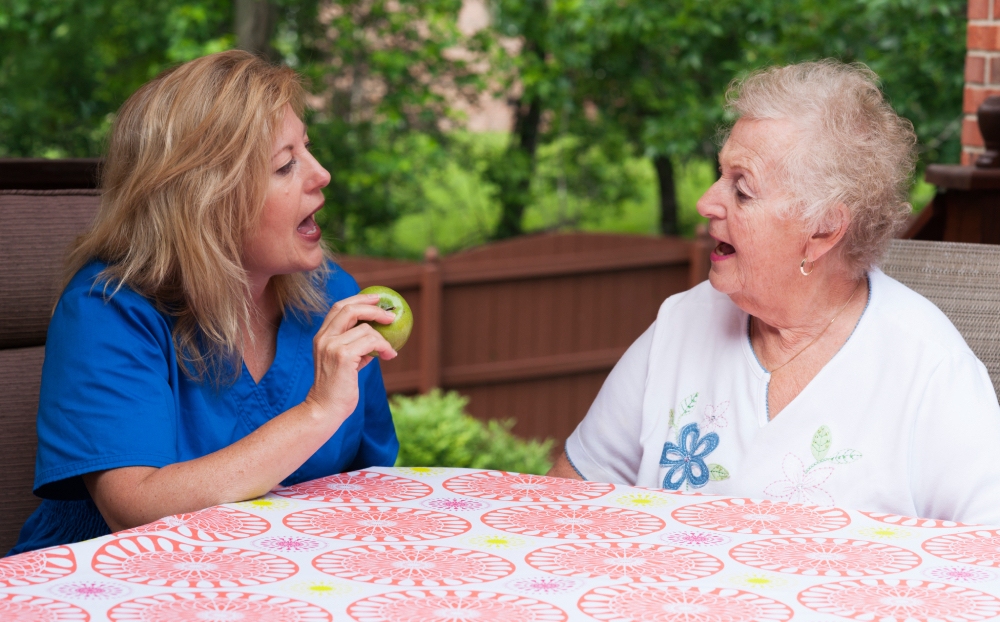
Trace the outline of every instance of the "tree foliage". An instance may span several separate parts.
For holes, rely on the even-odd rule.
[[[216,0],[142,2],[136,0],[3,0],[0,4],[0,157],[93,157],[99,155],[114,112],[137,87],[168,66],[232,46],[228,1]]]
[[[635,152],[651,158],[659,175],[664,231],[676,231],[676,202],[673,198],[673,161],[694,156],[713,157],[715,132],[724,121],[724,94],[728,83],[735,77],[760,66],[831,57],[868,63],[882,78],[885,91],[898,112],[914,122],[924,153],[922,162],[957,161],[965,33],[965,3],[960,0],[739,0],[726,2],[639,0],[494,0],[499,35],[520,37],[526,49],[544,49],[542,56],[522,52],[512,62],[523,85],[522,100],[541,108],[541,142],[553,141],[567,130],[598,143],[608,137],[625,136]]]

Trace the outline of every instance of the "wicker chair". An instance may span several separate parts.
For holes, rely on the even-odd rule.
[[[0,558],[13,546],[21,526],[40,501],[32,493],[37,440],[35,424],[47,325],[58,294],[65,251],[72,240],[86,229],[97,210],[99,199],[96,191],[85,189],[53,190],[0,190]]]
[[[893,240],[881,267],[884,272],[927,298],[939,307],[954,324],[978,358],[985,364],[996,391],[1000,395],[1000,245],[994,245],[912,240]]]

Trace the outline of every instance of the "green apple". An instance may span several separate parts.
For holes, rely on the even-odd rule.
[[[394,314],[395,318],[389,325],[373,321],[366,322],[382,335],[397,352],[405,345],[411,333],[413,325],[413,317],[409,306],[403,297],[397,292],[387,287],[381,286],[371,286],[362,290],[359,294],[375,294],[379,296],[377,306]]]

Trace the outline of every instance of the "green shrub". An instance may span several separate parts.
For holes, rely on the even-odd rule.
[[[485,423],[465,413],[467,398],[455,392],[444,393],[436,389],[428,394],[413,397],[395,396],[389,401],[400,446],[396,466],[432,466],[503,470],[522,473],[543,474],[551,468],[550,453],[554,442],[550,439],[543,442],[521,439],[510,432],[516,421],[510,419]]]

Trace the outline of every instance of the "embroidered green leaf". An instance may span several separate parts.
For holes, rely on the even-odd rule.
[[[709,478],[713,481],[720,481],[728,479],[730,476],[729,472],[722,465],[711,463],[707,465],[709,469]]]
[[[845,449],[838,452],[826,460],[839,465],[852,463],[862,458],[862,453],[853,449]]]
[[[690,413],[693,409],[697,401],[699,393],[695,393],[690,396],[684,399],[682,406],[682,412],[679,418],[684,416]]]
[[[813,437],[811,445],[811,451],[813,456],[816,461],[820,461],[825,458],[830,448],[832,441],[832,435],[830,429],[824,425],[819,427]]]
[[[669,424],[668,429],[673,429],[675,426],[675,413],[674,409],[670,409],[669,413],[669,417],[668,424]]]

